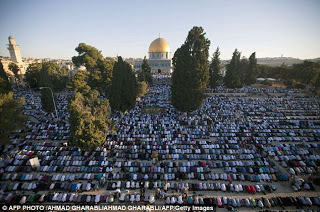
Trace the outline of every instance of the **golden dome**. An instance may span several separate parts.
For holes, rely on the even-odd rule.
[[[170,47],[168,43],[162,38],[158,38],[152,42],[149,47],[149,51],[150,53],[155,52],[170,52]]]

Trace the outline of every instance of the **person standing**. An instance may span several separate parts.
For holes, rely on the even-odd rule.
[[[156,189],[155,198],[158,199],[160,198],[160,191],[161,193],[160,188],[158,188]]]
[[[166,180],[163,186],[164,191],[167,192],[168,187],[167,182]]]
[[[143,190],[144,186],[144,182],[142,181],[140,181],[140,193],[143,194],[144,193]]]
[[[182,195],[183,197],[187,197],[188,195],[188,188],[183,186],[181,190]]]

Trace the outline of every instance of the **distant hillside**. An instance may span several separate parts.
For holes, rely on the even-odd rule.
[[[280,66],[284,63],[285,65],[289,65],[290,66],[294,64],[301,63],[305,60],[303,60],[298,58],[286,57],[275,57],[271,58],[267,57],[268,58],[257,58],[258,65],[259,64],[263,64],[271,66]],[[319,58],[309,59],[307,60],[314,62],[319,62],[320,60],[320,56]],[[227,64],[229,61],[230,60],[225,60],[224,59],[223,64]]]
[[[302,63],[304,60],[298,58],[286,57],[276,57],[274,58],[257,58],[258,64],[264,64],[272,66],[280,66],[284,63],[285,65],[289,65],[290,66],[294,64]],[[317,58],[313,59],[307,59],[314,62],[320,61],[320,58]]]

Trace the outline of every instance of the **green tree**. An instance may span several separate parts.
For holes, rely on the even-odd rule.
[[[85,43],[81,43],[74,49],[78,52],[78,56],[71,57],[73,62],[77,67],[84,65],[89,73],[87,82],[90,87],[97,90],[101,93],[106,91],[109,86],[110,86],[112,77],[112,72],[114,61],[112,58],[104,58],[99,50],[89,45],[83,44]]]
[[[101,100],[99,96],[99,91],[93,90],[85,95],[78,92],[71,98],[70,103],[69,109],[70,115],[69,121],[70,125],[70,131],[71,135],[69,139],[72,144],[76,146],[84,149],[90,151],[102,146],[106,140],[106,133],[114,129],[111,122],[107,117],[109,116],[109,104],[108,100]]]
[[[56,92],[65,89],[68,81],[68,70],[64,67],[60,68],[57,63],[50,61],[49,62],[37,63],[30,64],[27,69],[26,74],[26,81],[31,85],[29,86],[33,88],[40,87],[48,87],[52,89],[52,92]],[[52,95],[50,89],[45,88],[41,90],[41,96],[42,106],[45,111],[50,113],[55,111]]]
[[[55,91],[59,91],[65,88],[66,86],[68,75],[67,70],[61,71],[60,68],[57,63],[53,62],[49,61],[51,62],[46,62],[42,63],[42,67],[40,75],[40,80],[39,84],[42,86],[46,86],[52,88],[54,92]]]
[[[80,147],[86,150],[91,151],[104,144],[106,140],[106,133],[111,130],[113,130],[113,126],[111,122],[108,118],[109,114],[109,101],[100,99],[100,94],[105,92],[106,95],[111,94],[110,89],[112,74],[112,70],[115,62],[113,58],[103,58],[102,53],[95,48],[81,42],[76,49],[79,55],[72,58],[74,64],[78,67],[82,65],[86,66],[86,71],[78,71],[72,80],[68,84],[68,88],[76,92],[76,93],[70,100],[69,108],[70,116],[69,120],[71,133],[70,140],[73,145]]]
[[[52,98],[52,94],[50,90],[51,89],[43,88],[40,93],[41,95],[41,99],[42,109],[49,113],[51,113],[55,112],[55,110],[54,103]],[[53,98],[55,98],[55,94],[53,94]]]
[[[310,61],[305,60],[303,63],[299,64],[294,64],[292,67],[292,77],[298,81],[299,81],[306,84],[312,83],[313,85],[316,79],[317,75],[317,74],[319,70],[319,66],[315,63]]]
[[[236,48],[233,54],[233,55],[233,56],[230,62],[227,66],[227,69],[226,74],[224,78],[224,84],[229,88],[238,88],[242,87],[241,81],[240,70],[240,60],[241,54]]]
[[[89,45],[87,45],[84,43],[80,43],[76,48],[75,50],[78,52],[78,56],[71,57],[74,64],[78,67],[82,65],[84,65],[89,72],[93,71],[94,70],[101,64],[98,64],[103,62],[103,57],[100,51],[97,49]]]
[[[49,61],[51,62],[36,63],[30,64],[27,69],[26,72],[25,77],[26,75],[26,81],[29,83],[30,87],[35,88],[41,86],[39,85],[43,86],[50,81],[50,85],[52,85],[52,89],[55,91],[59,91],[65,89],[68,81],[68,72],[66,67],[64,67],[60,68],[57,63],[53,62]],[[46,82],[41,82],[43,80]]]
[[[221,81],[221,68],[220,51],[218,46],[217,48],[213,55],[211,65],[210,63],[209,69],[210,77],[209,84],[212,89],[215,89],[219,84],[220,79]]]
[[[320,73],[319,71],[315,80],[315,85],[314,83],[315,89],[316,91],[320,90]]]
[[[54,64],[53,67],[50,67],[52,63],[45,63],[44,62],[43,67],[40,73],[39,79],[40,79],[39,83],[39,87],[47,87],[40,90],[42,91],[40,92],[41,96],[41,102],[43,110],[44,110],[49,113],[53,113],[55,110],[54,104],[52,96],[53,95],[55,99],[55,95],[50,92],[54,92],[53,80],[50,74],[48,73],[53,70]]]
[[[71,81],[68,83],[67,88],[72,90],[76,92],[79,92],[83,94],[88,94],[91,89],[91,87],[87,84],[88,78],[88,73],[84,71],[78,71]]]
[[[140,82],[138,82],[137,85],[137,96],[140,96],[141,97],[145,95],[148,91],[148,84],[144,81]]]
[[[13,72],[16,77],[18,78],[20,73],[19,74],[20,70],[20,69],[18,65],[14,63],[10,63],[8,66],[9,70]]]
[[[241,86],[244,84],[246,84],[246,77],[248,76],[248,72],[249,62],[247,58],[243,57],[242,58],[240,61],[238,70],[241,84]]]
[[[66,67],[60,67],[62,68],[58,68],[55,74],[53,74],[54,85],[54,89],[57,91],[59,91],[65,89],[69,79],[69,76],[68,71]]]
[[[105,91],[106,96],[109,96],[110,94],[110,89],[112,78],[112,73],[115,62],[115,60],[114,59],[110,57],[106,57],[104,60],[102,72],[101,71],[102,77],[102,90]]]
[[[152,76],[151,71],[151,67],[149,65],[148,61],[145,56],[143,60],[142,67],[140,71],[139,69],[138,76],[138,81],[144,81],[148,83],[150,86],[151,84],[153,79]]]
[[[136,101],[137,89],[137,83],[135,75],[132,69],[131,65],[123,61],[122,57],[118,57],[118,61],[115,64],[113,70],[113,77],[111,86],[110,91],[110,95],[109,99],[110,103],[112,109],[119,111],[124,112],[131,109],[135,106]]]
[[[11,86],[6,73],[3,68],[2,62],[0,60],[0,94],[5,94],[9,92],[10,90],[11,92]]]
[[[40,79],[39,80],[41,69],[42,71],[42,63],[33,63],[29,65],[26,71],[25,76],[26,80],[29,84],[31,88],[35,88],[39,87],[39,83]]]
[[[279,73],[281,81],[282,80],[290,80],[294,79],[294,76],[292,71],[292,67],[290,67],[284,64],[283,64],[280,66],[275,68],[274,72],[277,73]]]
[[[250,85],[255,83],[258,75],[259,75],[259,71],[256,57],[256,53],[254,51],[249,58],[249,62],[247,71],[247,75],[245,79],[245,84]]]
[[[25,120],[25,118],[22,113],[23,111],[19,109],[24,103],[24,99],[23,98],[15,99],[13,95],[13,91],[8,93],[0,94],[0,138],[1,144],[6,144],[6,143],[9,139],[8,140],[8,135],[14,130],[18,129],[22,127]]]
[[[180,48],[178,48],[174,55],[173,60],[174,70],[172,76],[172,84],[171,88],[172,92],[171,96],[171,100],[174,107],[179,110],[185,112],[192,110],[195,110],[201,107],[204,99],[204,91],[208,84],[209,80],[209,74],[208,61],[210,41],[205,37],[205,33],[202,27],[193,27],[189,32],[185,42]]]
[[[281,76],[278,72],[274,71],[276,70],[276,67],[273,67],[268,65],[262,64],[257,64],[259,72],[258,77],[267,78],[275,78],[279,80],[281,77]]]
[[[295,64],[291,66],[286,66],[288,65],[282,64],[283,65],[277,67],[273,67],[265,65],[258,65],[258,69],[261,70],[259,76],[262,77],[267,78],[265,77],[275,78],[278,80],[283,80],[284,84],[289,88],[295,88],[304,89],[306,86],[306,84],[311,84],[315,86],[316,87],[317,76],[318,77],[320,70],[320,64],[310,61],[304,61],[303,63]]]
[[[22,80],[21,75],[20,69],[18,65],[15,63],[10,63],[8,66],[9,70],[13,72],[15,77],[16,82],[20,84]]]

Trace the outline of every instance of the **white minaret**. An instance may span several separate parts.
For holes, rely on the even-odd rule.
[[[11,58],[12,61],[20,64],[21,66],[22,62],[19,46],[18,48],[18,45],[16,43],[14,38],[10,35],[8,39],[9,41],[8,47],[7,49],[9,50]]]

